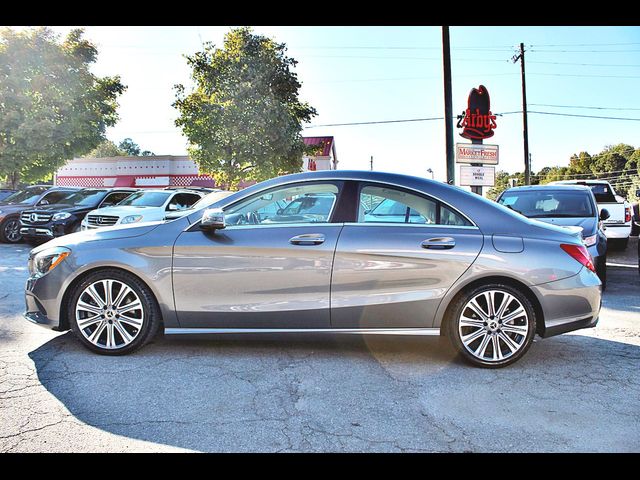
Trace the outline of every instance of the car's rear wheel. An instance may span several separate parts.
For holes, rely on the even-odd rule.
[[[9,217],[3,221],[0,225],[0,241],[7,243],[17,243],[22,240],[22,236],[20,233],[20,221],[18,217]]]
[[[534,308],[528,298],[519,290],[509,285],[495,283],[476,287],[466,291],[459,295],[449,309],[447,331],[451,341],[455,347],[465,359],[475,365],[488,368],[498,368],[512,364],[524,355],[533,341],[536,330],[536,317]]]
[[[68,315],[71,328],[83,345],[94,352],[106,355],[121,355],[130,353],[140,348],[154,336],[160,324],[160,312],[154,297],[148,287],[135,276],[119,270],[108,269],[92,273],[77,284],[70,296]]]

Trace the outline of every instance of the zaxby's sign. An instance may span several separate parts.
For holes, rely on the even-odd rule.
[[[496,120],[496,116],[491,113],[490,106],[490,97],[485,85],[480,85],[479,88],[473,88],[469,95],[467,108],[462,114],[457,116],[458,120],[457,127],[463,129],[461,136],[471,140],[480,140],[492,137],[494,134],[493,130],[497,127]]]

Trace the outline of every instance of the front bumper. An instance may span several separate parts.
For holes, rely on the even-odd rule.
[[[540,331],[541,337],[548,337],[584,328],[595,327],[598,322],[602,298],[602,285],[597,275],[583,266],[578,274],[571,277],[535,286],[532,290],[539,300],[543,310],[544,320],[544,326]]]
[[[31,277],[26,281],[25,288],[25,311],[23,315],[26,319],[33,323],[46,328],[54,330],[61,330],[60,320],[61,290],[63,283],[66,268],[61,266],[43,276],[38,278]]]
[[[62,236],[71,232],[68,231],[77,219],[73,218],[64,220],[54,221],[45,224],[33,225],[21,223],[21,227],[20,232],[23,237],[28,238],[50,239]]]

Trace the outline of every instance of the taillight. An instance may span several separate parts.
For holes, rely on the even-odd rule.
[[[625,207],[625,223],[628,222],[630,222],[632,217],[631,212],[631,208],[629,207]]]
[[[590,270],[596,272],[591,256],[587,249],[584,245],[568,244],[561,244],[560,247],[573,258],[581,264]]]

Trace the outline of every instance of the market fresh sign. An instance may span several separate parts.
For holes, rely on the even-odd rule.
[[[497,165],[499,161],[499,149],[498,145],[470,144],[464,144],[456,143],[456,163],[477,163],[482,164]]]
[[[464,166],[460,166],[460,186],[494,186],[495,182],[495,167]]]

